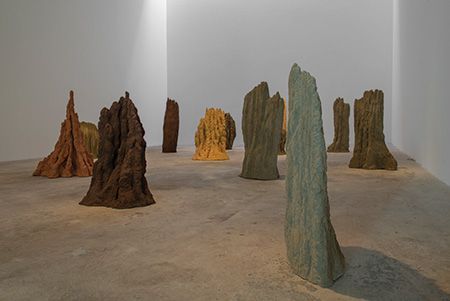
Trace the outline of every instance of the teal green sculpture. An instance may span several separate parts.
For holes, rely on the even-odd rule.
[[[343,274],[345,266],[345,260],[336,238],[335,232],[331,223],[327,190],[327,158],[322,121],[321,103],[317,90],[315,78],[311,76],[308,72],[302,71],[298,65],[294,63],[289,76],[289,108],[287,138],[287,174],[286,178],[287,204],[285,227],[285,237],[287,248],[288,261],[294,273],[307,280],[323,287],[328,287]]]

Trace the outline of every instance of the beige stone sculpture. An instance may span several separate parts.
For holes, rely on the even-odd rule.
[[[349,152],[349,125],[350,105],[344,102],[343,98],[337,98],[334,103],[333,107],[334,117],[334,139],[332,144],[328,147],[327,152]]]
[[[225,119],[225,113],[220,109],[210,108],[207,109],[204,117],[200,121],[195,136],[195,142],[196,150],[192,160],[214,161],[215,160],[230,160],[226,152],[226,145],[227,137]]]
[[[39,163],[33,175],[36,176],[45,176],[50,178],[80,176],[82,177],[91,176],[93,171],[93,159],[91,155],[85,147],[80,127],[78,116],[74,108],[74,92],[70,91],[69,99],[66,110],[66,118],[61,125],[60,135],[52,153],[41,161]]]
[[[88,122],[84,122],[84,121],[80,123],[80,129],[82,133],[83,137],[84,144],[86,148],[93,157],[93,158],[97,158],[98,157],[99,137],[99,133],[97,128],[95,124]]]
[[[385,144],[385,139],[383,131],[384,97],[383,91],[379,90],[365,91],[362,98],[355,100],[354,107],[354,118],[355,140],[355,144],[352,158],[349,164],[349,168],[377,169],[397,170],[397,162]]]

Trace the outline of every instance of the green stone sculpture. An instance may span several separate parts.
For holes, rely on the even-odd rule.
[[[289,76],[289,108],[287,138],[287,174],[286,178],[287,204],[285,228],[285,237],[287,248],[288,261],[294,273],[307,280],[323,287],[328,287],[344,273],[345,260],[338,243],[330,218],[329,204],[327,192],[327,158],[322,121],[321,103],[317,90],[315,79],[309,73],[302,71],[298,65],[294,63]]]
[[[98,130],[95,124],[88,122],[84,122],[84,121],[80,123],[80,127],[82,134],[85,147],[88,151],[93,157],[93,158],[97,158],[98,156],[99,139],[99,135]]]
[[[245,96],[242,119],[242,128],[245,151],[245,154],[242,168],[241,177],[253,179],[266,180],[272,180],[280,178],[277,166],[277,161],[282,124],[284,103],[278,92],[270,98],[268,85],[266,82],[262,82]]]

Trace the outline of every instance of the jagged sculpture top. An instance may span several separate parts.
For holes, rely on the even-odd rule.
[[[80,127],[78,116],[74,108],[74,92],[70,90],[69,99],[66,110],[66,118],[61,125],[60,135],[52,153],[41,161],[39,163],[33,175],[36,176],[46,176],[49,178],[66,177],[79,176],[83,177],[92,175],[93,163],[93,157],[87,150],[85,147]]]
[[[301,70],[296,63],[292,68],[289,77],[289,110],[287,140],[287,174],[286,178],[287,204],[285,230],[288,260],[294,273],[311,282],[324,287],[331,286],[335,280],[344,273],[344,258],[339,246],[330,218],[330,212],[327,191],[327,159],[321,113],[321,102],[317,91],[315,79],[308,73]]]

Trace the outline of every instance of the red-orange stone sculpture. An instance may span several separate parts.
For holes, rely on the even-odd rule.
[[[69,99],[66,111],[66,118],[61,126],[60,135],[53,152],[41,161],[39,163],[33,175],[36,176],[45,176],[49,178],[66,177],[79,176],[84,177],[92,175],[93,167],[93,157],[87,150],[84,144],[79,121],[78,116],[74,109],[74,92],[70,91]]]
[[[102,206],[120,209],[147,206],[155,203],[152,195],[148,187],[147,181],[145,177],[146,167],[146,161],[145,156],[146,144],[144,137],[145,132],[139,118],[137,110],[127,92],[126,96],[121,98],[118,102],[114,102],[110,109],[104,108],[102,109],[98,126],[100,138],[98,159],[95,163],[90,188],[80,204],[90,206]]]

